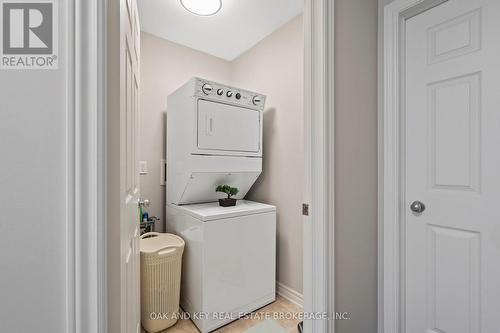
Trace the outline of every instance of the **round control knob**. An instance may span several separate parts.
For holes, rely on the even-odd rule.
[[[202,87],[202,91],[207,95],[211,93],[213,89],[211,85],[209,84],[204,84]]]
[[[236,93],[235,97],[238,101],[241,97],[241,94],[240,93]]]
[[[217,95],[221,96],[222,94],[223,96],[223,91],[224,93],[223,89],[217,89]]]
[[[255,105],[259,105],[257,104],[261,103],[262,100],[260,96],[254,96],[252,99],[252,103]]]
[[[233,93],[232,91],[227,91],[226,96],[228,97],[232,97]]]

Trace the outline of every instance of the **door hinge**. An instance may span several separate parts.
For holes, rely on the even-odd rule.
[[[309,204],[307,204],[303,203],[302,206],[302,215],[307,216],[309,216]]]

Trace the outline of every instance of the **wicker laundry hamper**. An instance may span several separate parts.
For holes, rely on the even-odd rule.
[[[174,325],[179,317],[179,308],[181,276],[182,256],[185,245],[184,239],[172,234],[151,232],[142,235],[140,240],[141,264],[141,322],[145,330],[151,333],[158,332]]]

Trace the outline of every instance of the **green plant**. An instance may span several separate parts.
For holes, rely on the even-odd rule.
[[[226,194],[227,196],[227,198],[231,198],[231,196],[237,195],[239,191],[238,188],[232,187],[228,185],[220,185],[216,187],[216,192],[221,192]]]

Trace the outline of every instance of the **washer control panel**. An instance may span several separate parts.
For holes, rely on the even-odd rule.
[[[195,95],[201,97],[206,97],[231,103],[253,108],[260,109],[264,108],[266,96],[264,95],[225,85],[204,79],[196,78],[195,83]]]

